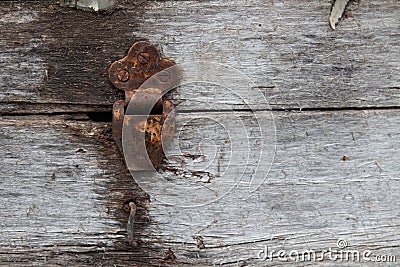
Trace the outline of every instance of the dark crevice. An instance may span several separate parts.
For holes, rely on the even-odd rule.
[[[112,113],[111,111],[109,112],[91,112],[87,113],[88,118],[92,121],[97,122],[111,122],[112,120]]]
[[[254,109],[235,109],[227,110],[229,109],[213,110],[202,109],[194,110],[180,110],[176,113],[196,113],[217,112],[253,112],[257,111],[260,112],[264,111],[281,112],[322,112],[345,111],[365,111],[372,110],[370,111],[379,110],[396,110],[400,109],[400,106],[387,106],[383,107],[330,107],[308,108],[286,108]]]
[[[112,112],[110,111],[108,112],[86,112],[88,113],[82,112],[48,112],[50,113],[43,112],[11,113],[4,112],[0,114],[0,117],[4,116],[13,117],[19,117],[40,116],[46,116],[53,117],[62,116],[67,120],[77,120],[82,121],[89,120],[95,122],[111,122],[112,120]]]
[[[188,114],[193,113],[215,113],[238,112],[261,112],[265,111],[278,112],[328,112],[351,111],[368,111],[391,110],[400,110],[400,106],[385,106],[383,107],[332,107],[310,108],[285,108],[279,109],[275,108],[267,109],[221,109],[217,110],[209,109],[183,110],[177,111],[178,115],[180,113]],[[112,122],[112,111],[111,111],[91,112],[38,112],[24,113],[4,112],[0,114],[0,116],[13,116],[17,117],[30,116],[65,116],[71,120],[89,120],[95,122]],[[151,114],[159,114],[159,111],[154,109]]]
[[[296,108],[288,109],[288,111],[318,111],[325,112],[334,111],[357,111],[380,110],[393,110],[400,109],[400,106],[387,106],[377,107],[371,106],[373,107],[331,107],[311,108]],[[280,111],[278,110],[272,110],[275,111]]]
[[[15,112],[2,112],[0,115],[1,116],[13,116],[17,117],[30,116],[58,116],[69,115],[73,116],[74,115],[82,115],[87,113],[77,112],[25,112],[21,113]]]

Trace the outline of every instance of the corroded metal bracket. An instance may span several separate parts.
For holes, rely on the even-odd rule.
[[[113,63],[109,69],[109,78],[115,87],[125,91],[125,100],[119,100],[114,103],[113,110],[113,138],[121,151],[124,155],[129,170],[138,171],[159,169],[164,156],[164,148],[167,142],[172,139],[175,125],[173,106],[171,101],[164,99],[163,95],[166,91],[165,89],[174,85],[179,78],[180,74],[173,61],[162,57],[160,53],[155,46],[146,41],[141,41],[134,44],[129,50],[127,56]]]

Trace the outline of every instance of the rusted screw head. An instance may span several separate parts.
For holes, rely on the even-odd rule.
[[[117,77],[121,82],[125,82],[128,81],[129,77],[129,72],[127,70],[121,69],[119,70],[117,70]]]
[[[138,60],[140,64],[147,64],[149,61],[150,57],[151,56],[147,53],[141,52],[143,53],[139,53],[137,57]]]

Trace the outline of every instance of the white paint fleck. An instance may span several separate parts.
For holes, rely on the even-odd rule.
[[[332,9],[331,14],[329,19],[330,25],[332,29],[335,29],[336,25],[336,24],[342,16],[344,12],[345,8],[349,1],[347,0],[336,0]]]
[[[115,5],[117,1],[118,0],[65,0],[59,3],[63,6],[74,7],[78,9],[89,11],[93,11],[97,12],[98,11],[107,9]]]

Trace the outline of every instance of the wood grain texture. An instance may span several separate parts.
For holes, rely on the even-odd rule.
[[[131,179],[115,149],[104,137],[109,124],[69,120],[62,117],[6,117],[1,120],[2,195],[0,252],[0,261],[23,265],[27,262],[34,264],[73,263],[83,265],[101,264],[109,266],[113,263],[125,266],[136,263],[140,266],[166,265],[165,252],[171,247],[177,258],[173,265],[220,265],[237,266],[245,261],[250,266],[261,266],[269,262],[257,260],[257,253],[267,245],[272,249],[300,250],[311,249],[318,251],[334,246],[339,237],[347,240],[351,249],[370,250],[375,254],[399,255],[399,175],[400,171],[397,162],[400,157],[398,124],[400,119],[397,110],[385,111],[300,112],[274,113],[276,124],[276,155],[271,169],[263,185],[251,195],[246,187],[239,186],[217,201],[195,208],[182,208],[178,206],[167,206],[155,199],[166,190],[159,187],[158,194],[149,198]],[[165,166],[162,176],[184,187],[194,182],[214,190],[223,186],[216,182],[218,178],[205,181],[195,175],[199,166],[193,163],[188,151],[182,150],[181,161],[171,162]],[[199,127],[199,114],[183,114],[191,118],[179,140],[183,149],[188,135],[196,145],[203,139],[218,141],[221,137],[217,130],[204,131],[195,137],[189,135]],[[139,246],[131,249],[126,242],[126,224],[129,212],[127,205],[134,198],[139,205],[134,235]],[[227,173],[233,179],[246,167],[242,164],[232,166],[237,173]],[[218,118],[228,120],[233,116],[229,113],[218,113]],[[205,248],[199,249],[195,240],[202,237]],[[241,118],[252,118],[249,112],[241,112]],[[230,132],[231,138],[245,139],[243,135],[235,136],[235,132]],[[320,265],[329,266],[335,263],[326,259]],[[258,118],[270,117],[269,112],[263,112]],[[251,158],[247,164],[251,167],[257,162]],[[181,198],[196,197],[196,191]],[[229,153],[219,155],[222,161]],[[205,159],[211,156],[204,149]],[[213,170],[216,161],[207,170]],[[344,154],[349,159],[342,161]],[[216,114],[209,114],[211,120]]]
[[[86,111],[109,111],[115,99],[123,95],[111,86],[105,74],[108,65],[123,56],[132,43],[140,39],[145,39],[160,44],[166,55],[180,63],[199,61],[224,64],[242,72],[254,81],[254,86],[246,92],[251,96],[261,89],[273,109],[295,109],[345,107],[399,107],[400,68],[399,7],[395,0],[357,2],[349,4],[347,17],[336,31],[329,29],[328,21],[331,1],[287,1],[283,2],[265,1],[153,1],[139,2],[122,0],[113,13],[90,13],[58,6],[54,1],[22,2],[0,2],[0,22],[1,26],[0,65],[2,69],[0,101],[6,104],[0,108],[3,113],[51,112],[55,110]],[[183,88],[174,97],[177,102],[183,102],[199,96],[192,90]],[[199,101],[192,109],[219,109],[218,104]],[[243,104],[233,99],[236,108],[243,108]],[[207,85],[201,89],[207,92]],[[257,98],[251,98],[257,105]],[[217,98],[225,97],[217,94]]]
[[[77,121],[65,116],[55,117],[28,117],[22,118],[1,118],[1,156],[2,160],[1,177],[1,219],[0,264],[21,265],[85,265],[92,266],[100,263],[109,266],[116,264],[138,263],[149,255],[149,251],[132,249],[126,242],[126,222],[129,214],[128,201],[136,201],[140,206],[136,223],[136,233],[138,237],[145,222],[148,221],[145,209],[149,199],[146,193],[136,186],[124,165],[123,160],[113,143],[108,142],[109,125],[104,123],[92,123],[88,121]]]
[[[174,214],[167,217],[154,215],[161,220],[155,224],[157,231],[170,245],[174,245],[179,258],[186,258],[187,252],[178,249],[193,250],[191,260],[198,255],[197,264],[229,264],[236,266],[243,262],[258,266],[264,263],[257,260],[257,252],[267,244],[272,249],[298,250],[313,249],[319,251],[334,245],[338,238],[347,239],[352,249],[382,248],[381,252],[373,252],[399,254],[398,220],[398,204],[399,169],[395,163],[399,157],[398,118],[395,112],[385,112],[292,113],[276,114],[277,137],[276,156],[270,172],[265,182],[255,193],[250,195],[246,187],[237,186],[227,195],[216,202],[194,209],[181,209],[174,207],[167,207],[150,209],[150,214]],[[209,132],[205,131],[192,141],[195,145],[201,137],[217,134],[213,140],[217,140],[222,136],[213,129]],[[206,249],[198,251],[193,237],[202,236]],[[231,174],[235,179],[244,168],[236,164],[236,174]],[[219,114],[221,121],[229,120],[231,114]],[[206,184],[209,189],[214,190],[215,181],[211,178],[211,184]],[[385,131],[380,130],[379,123],[385,123]],[[201,199],[194,191],[189,197]],[[190,166],[190,159],[181,166]],[[344,154],[351,160],[342,161]],[[250,160],[249,165],[254,164],[255,160]],[[233,131],[230,138],[235,139]],[[158,192],[163,192],[163,188],[159,188]],[[195,178],[189,175],[188,180]],[[199,127],[194,123],[193,127]]]
[[[332,1],[261,1],[251,0],[219,1],[137,1],[121,0],[113,12],[92,13],[60,6],[54,1],[0,1],[0,114],[0,138],[0,265],[25,266],[213,266],[287,266],[293,263],[257,259],[261,249],[312,250],[319,252],[336,246],[337,239],[347,240],[350,250],[371,251],[373,255],[391,255],[400,260],[399,210],[400,106],[400,10],[398,1],[351,1],[335,32],[329,28],[328,19]],[[189,67],[199,62],[210,62],[206,78],[177,88],[169,95],[178,106],[177,133],[161,174],[154,177],[137,176],[134,182],[110,136],[110,116],[113,101],[124,96],[109,83],[106,72],[110,63],[124,56],[131,44],[143,38],[159,44],[166,56]],[[132,200],[138,206],[133,231],[135,247],[128,243],[126,225]],[[393,266],[394,263],[347,262],[346,266]],[[223,76],[217,70],[221,63],[234,72]],[[338,266],[338,261],[322,260],[318,266]],[[265,177],[263,182],[254,193],[250,183]],[[250,87],[241,87],[242,75],[251,79]],[[184,203],[199,204],[194,208],[182,208]],[[304,261],[299,266],[314,266],[316,262]],[[183,193],[175,188],[191,189]],[[260,159],[260,147],[265,149]]]

